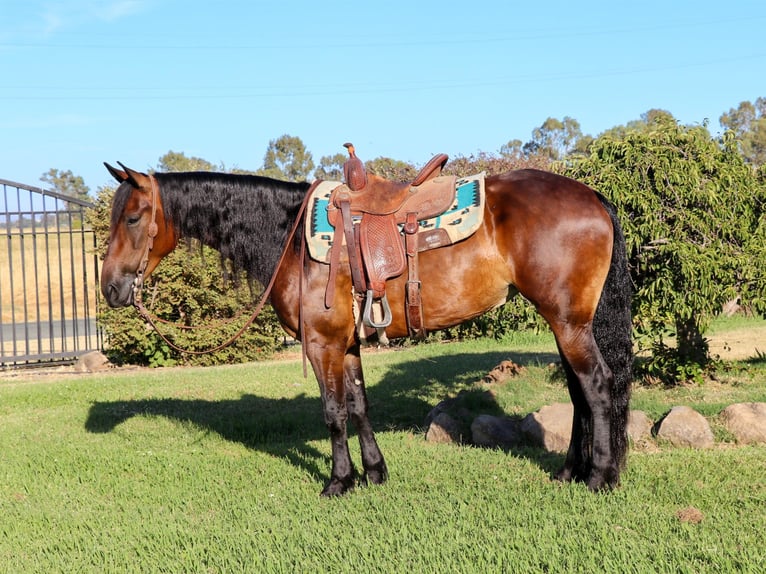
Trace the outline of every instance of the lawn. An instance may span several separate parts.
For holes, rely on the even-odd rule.
[[[358,488],[348,496],[327,500],[317,496],[330,472],[329,448],[314,378],[303,379],[299,359],[212,368],[115,371],[98,375],[26,374],[0,378],[0,572],[480,572],[766,572],[766,446],[737,446],[722,434],[715,449],[700,451],[663,446],[632,451],[620,489],[595,496],[582,485],[557,484],[549,478],[563,457],[529,448],[508,452],[425,442],[422,425],[428,411],[442,399],[463,390],[484,389],[478,379],[507,357],[528,367],[525,375],[495,388],[493,410],[520,415],[553,401],[567,400],[563,383],[550,375],[555,348],[549,337],[520,337],[504,343],[486,341],[418,346],[364,355],[373,422],[391,474],[387,485]],[[766,368],[762,361],[736,363],[717,384],[673,390],[641,388],[634,393],[634,406],[655,415],[678,403],[693,406],[712,419],[726,403],[766,400]],[[359,462],[358,446],[352,440],[352,455]]]

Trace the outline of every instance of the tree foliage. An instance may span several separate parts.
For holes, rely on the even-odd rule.
[[[90,201],[89,190],[81,176],[75,176],[71,170],[64,171],[52,168],[40,177],[41,181],[49,185],[55,192],[84,201]]]
[[[365,162],[365,169],[369,172],[393,181],[408,181],[414,179],[419,170],[413,165],[406,162],[385,157],[378,157]]]
[[[194,351],[204,351],[212,349],[230,338],[245,324],[254,308],[258,293],[254,293],[243,272],[232,269],[227,261],[225,270],[220,268],[218,253],[206,247],[182,245],[166,257],[152,275],[145,288],[143,297],[152,315],[158,318],[158,329],[177,346]],[[213,353],[195,354],[182,353],[168,345],[158,333],[143,321],[133,308],[110,309],[103,307],[99,313],[99,321],[106,333],[107,348],[106,352],[112,362],[153,366],[229,364],[256,360],[271,357],[283,334],[272,308],[267,305],[254,324],[249,327],[230,345]]]
[[[349,155],[340,152],[331,156],[323,156],[320,160],[319,165],[314,172],[314,178],[329,181],[342,181],[343,177],[343,165]]]
[[[218,167],[204,159],[196,157],[188,157],[182,152],[169,151],[161,157],[158,163],[157,171],[164,172],[208,171],[216,171]]]
[[[303,141],[298,137],[285,134],[275,140],[271,140],[264,156],[263,165],[257,173],[264,176],[290,181],[306,181],[314,169],[314,163],[311,153],[307,151]]]
[[[665,380],[698,378],[711,361],[704,331],[709,321],[728,300],[738,297],[762,312],[766,309],[766,269],[763,258],[755,257],[758,246],[754,237],[763,237],[764,187],[758,183],[755,172],[744,162],[730,133],[721,142],[715,141],[704,126],[685,127],[665,118],[655,123],[651,129],[629,131],[623,138],[601,137],[592,144],[590,157],[574,164],[568,174],[600,191],[616,204],[627,239],[632,278],[635,285],[634,314],[640,346],[653,352],[647,368],[649,374]]]
[[[732,108],[720,117],[720,124],[735,133],[740,143],[741,151],[746,160],[757,166],[762,166],[766,164],[766,97],[759,97],[754,104],[748,101],[741,102],[737,108]]]
[[[676,121],[672,114],[665,110],[653,108],[642,114],[639,119],[633,120],[624,125],[615,126],[602,133],[599,137],[608,137],[618,139],[624,139],[629,133],[636,132],[645,132],[653,130],[657,124]]]
[[[540,126],[533,130],[532,139],[523,145],[522,150],[527,156],[541,155],[551,160],[561,160],[568,156],[584,151],[592,138],[583,135],[579,121],[567,116],[562,120],[550,117]]]
[[[533,168],[547,170],[555,170],[555,163],[544,155],[518,156],[503,154],[498,155],[482,152],[477,154],[468,156],[457,156],[451,159],[445,167],[445,173],[463,176],[484,172],[488,175],[497,175],[516,169]]]

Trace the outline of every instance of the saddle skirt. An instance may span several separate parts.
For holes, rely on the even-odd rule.
[[[418,252],[450,245],[470,237],[482,223],[485,203],[484,172],[478,174],[457,179],[454,184],[455,192],[451,202],[440,214],[418,221]],[[344,183],[335,181],[323,181],[315,189],[309,201],[308,212],[305,222],[305,234],[309,254],[314,260],[329,264],[331,250],[336,224],[340,225],[337,208],[332,203],[333,192],[343,191]],[[359,213],[353,216],[360,218],[375,218],[374,214]],[[398,221],[399,234],[403,236],[404,221]]]

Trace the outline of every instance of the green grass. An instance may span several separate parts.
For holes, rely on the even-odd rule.
[[[552,379],[547,364],[555,358],[553,342],[544,336],[502,344],[489,341],[412,347],[364,356],[373,420],[391,475],[386,486],[361,488],[340,499],[324,500],[317,496],[330,472],[329,447],[314,379],[303,380],[299,360],[211,368],[143,370],[85,376],[15,377],[0,381],[0,572],[434,572],[762,572],[766,570],[766,447],[724,445],[704,452],[659,445],[655,452],[633,451],[620,490],[596,496],[581,485],[554,484],[549,477],[563,459],[531,448],[509,452],[425,443],[421,427],[426,414],[437,402],[462,390],[481,393],[487,388],[475,382],[504,358],[526,365],[526,375],[495,387],[491,409],[509,414],[524,414],[552,401],[568,400],[562,382]],[[755,364],[732,370],[726,383],[679,390],[637,389],[633,406],[657,414],[676,404],[690,404],[714,419],[721,404],[743,400],[766,400],[766,367]],[[687,521],[678,514],[696,508],[702,521]],[[352,454],[359,465],[358,445],[352,440]]]

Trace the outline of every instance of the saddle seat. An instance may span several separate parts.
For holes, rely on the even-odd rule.
[[[363,173],[363,185],[359,187],[360,172],[346,170],[346,184],[340,186],[333,191],[329,202],[333,208],[340,209],[341,202],[348,201],[353,214],[389,215],[396,214],[396,223],[404,223],[408,213],[416,213],[418,221],[437,216],[447,210],[454,202],[456,190],[455,185],[456,177],[442,175],[442,169],[448,160],[447,154],[437,154],[425,165],[411,182],[394,182],[373,174]],[[337,212],[333,213],[332,207],[328,217],[332,225],[336,226]],[[349,150],[353,155],[353,146]],[[352,160],[357,158],[352,155]]]

